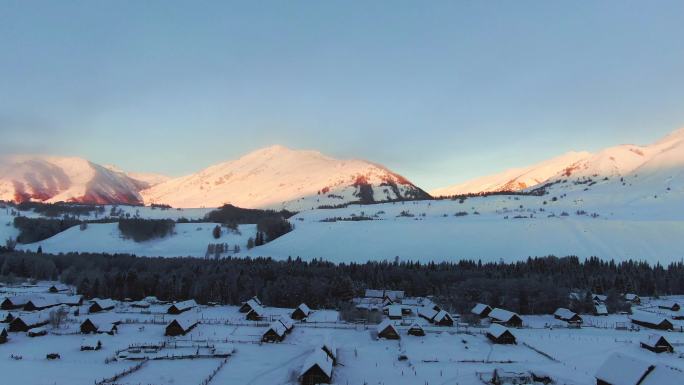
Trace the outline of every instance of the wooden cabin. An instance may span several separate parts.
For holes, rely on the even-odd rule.
[[[593,310],[593,314],[596,316],[606,316],[609,314],[607,308],[605,304],[600,303],[598,304],[594,304]]]
[[[267,316],[266,315],[265,311],[261,305],[253,304],[251,305],[251,309],[246,315],[246,319],[248,320],[255,321],[259,321],[265,318]]]
[[[417,323],[413,323],[409,328],[407,333],[410,335],[417,336],[421,336],[419,337],[425,336],[425,332],[423,328],[419,325]]]
[[[311,314],[311,310],[310,309],[305,303],[301,303],[292,313],[291,315],[291,319],[296,320],[301,320],[306,318]]]
[[[11,297],[6,297],[0,304],[0,309],[5,310],[10,310],[21,309],[34,297],[28,296],[13,296]]]
[[[93,299],[89,308],[89,313],[96,313],[100,312],[107,311],[114,309],[116,302],[110,299]]]
[[[185,300],[187,301],[177,302],[169,306],[167,310],[167,314],[170,314],[177,315],[192,309],[196,307],[197,303],[193,300]]]
[[[480,317],[481,318],[485,318],[489,316],[489,314],[492,310],[492,308],[488,305],[480,303],[478,303],[471,309],[471,313],[476,315]]]
[[[260,300],[255,296],[256,297],[253,297],[249,300],[243,303],[239,309],[239,312],[244,313],[249,313],[255,306],[259,306],[259,307],[263,306]]]
[[[432,320],[433,323],[438,326],[446,326],[448,327],[453,326],[454,322],[453,318],[449,313],[444,310],[439,310],[435,316]]]
[[[493,323],[498,323],[510,327],[522,327],[523,322],[521,317],[517,314],[513,312],[503,309],[499,308],[495,308],[488,314]]]
[[[648,362],[643,361],[639,359],[619,353],[613,353],[602,365],[598,370],[595,375],[597,385],[615,385],[632,384],[636,385],[641,384],[644,379],[652,372],[655,366]]]
[[[491,324],[486,334],[486,335],[493,343],[498,344],[516,344],[516,339],[512,332],[502,324],[495,324]]]
[[[568,309],[564,308],[558,308],[554,314],[554,318],[570,323],[575,324],[583,324],[583,319],[578,314]]]
[[[81,333],[86,334],[97,333],[98,329],[98,327],[90,318],[86,318],[80,325],[80,331]]]
[[[317,349],[306,359],[301,369],[299,378],[302,385],[314,385],[318,384],[331,383],[332,379],[333,361],[323,350]]]
[[[666,318],[657,314],[647,313],[639,313],[631,315],[631,323],[648,328],[662,330],[673,330],[673,323]]]
[[[9,332],[26,332],[32,329],[41,327],[47,325],[49,321],[48,315],[44,313],[30,313],[28,314],[24,314],[18,315],[10,322],[9,327]]]
[[[176,336],[185,335],[193,329],[199,324],[199,320],[193,317],[189,316],[180,316],[170,321],[165,330],[165,336]]]
[[[431,306],[423,306],[418,309],[418,316],[427,320],[431,323],[432,323],[435,317],[438,313],[441,310],[437,310]]]
[[[385,320],[378,325],[376,330],[379,338],[392,339],[397,340],[395,339],[400,339],[400,335],[394,325],[388,320]]]
[[[263,334],[261,340],[263,342],[281,342],[285,337],[287,330],[285,326],[279,321],[274,321],[269,327]]]
[[[677,302],[671,301],[664,301],[666,302],[661,302],[658,306],[659,308],[674,311],[678,311],[682,308],[681,307]]]
[[[643,338],[640,342],[640,346],[645,349],[649,350],[656,353],[668,352],[670,353],[674,352],[673,346],[666,340],[664,336],[656,334],[651,334]]]

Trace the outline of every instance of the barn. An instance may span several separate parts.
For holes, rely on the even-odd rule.
[[[379,338],[392,339],[400,339],[399,333],[393,324],[389,320],[385,320],[378,325],[376,330]]]
[[[664,301],[666,302],[661,302],[658,306],[659,308],[674,311],[678,311],[682,308],[681,307],[677,302],[671,301]]]
[[[419,325],[417,323],[413,323],[409,328],[407,333],[410,335],[417,336],[425,336],[425,332],[423,328]]]
[[[93,299],[89,308],[89,313],[96,313],[111,310],[115,308],[116,302],[110,299]]]
[[[279,321],[274,321],[269,327],[263,334],[261,340],[263,342],[281,342],[285,337],[287,330],[285,326]]]
[[[310,315],[311,311],[309,307],[304,303],[302,303],[292,312],[291,317],[294,320],[301,320],[308,317]]]
[[[482,318],[488,317],[490,312],[491,312],[492,308],[488,305],[480,303],[478,303],[471,309],[471,313],[476,315]]]
[[[569,323],[580,324],[584,321],[577,313],[565,308],[558,308],[554,314],[555,318]]]
[[[332,359],[321,349],[317,349],[306,359],[301,369],[299,378],[302,385],[313,385],[327,383],[331,383],[332,379],[333,363]]]
[[[188,315],[180,316],[172,320],[166,327],[165,332],[165,336],[177,336],[186,334],[196,327],[200,323],[197,319]]]
[[[9,332],[26,332],[31,329],[41,327],[49,323],[49,319],[47,313],[31,313],[27,314],[23,314],[19,315],[12,320],[9,325]]]
[[[262,319],[266,317],[266,314],[264,308],[260,305],[256,304],[252,304],[251,306],[251,310],[247,313],[246,318],[247,320],[256,321],[262,320]]]
[[[255,296],[249,300],[243,303],[239,310],[239,312],[244,313],[248,313],[256,306],[257,306],[261,307],[262,305],[261,301]]]
[[[651,334],[644,337],[640,342],[640,346],[645,349],[649,350],[656,353],[668,352],[670,353],[674,352],[673,346],[666,340],[664,336],[656,334]]]
[[[671,321],[664,317],[656,314],[648,313],[639,313],[631,315],[631,323],[648,328],[662,330],[673,330],[673,325]]]
[[[498,323],[510,327],[522,327],[523,322],[521,317],[517,314],[513,312],[503,309],[499,308],[495,308],[488,314],[493,323]]]
[[[167,310],[167,314],[171,314],[175,315],[183,313],[196,307],[197,303],[193,300],[185,300],[187,301],[177,302],[169,306]]]
[[[510,330],[504,326],[499,324],[491,324],[486,334],[486,335],[493,343],[498,344],[516,344],[516,338]]]

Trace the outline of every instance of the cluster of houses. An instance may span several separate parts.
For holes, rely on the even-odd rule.
[[[299,379],[302,385],[313,385],[333,382],[332,381],[333,369],[337,364],[337,349],[335,344],[332,341],[328,340],[321,344],[319,348],[315,349],[306,359],[300,371]]]

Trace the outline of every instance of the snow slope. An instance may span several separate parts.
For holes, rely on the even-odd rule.
[[[238,227],[239,233],[231,232],[223,227],[221,239],[214,239],[211,233],[216,224],[210,223],[180,223],[175,226],[174,234],[163,238],[142,242],[136,242],[130,239],[124,239],[118,229],[118,223],[108,223],[104,224],[89,224],[85,230],[81,230],[77,225],[46,240],[32,244],[18,245],[19,249],[35,251],[40,245],[44,252],[54,253],[67,252],[85,252],[126,253],[141,256],[182,257],[184,256],[204,257],[209,243],[227,243],[232,248],[235,244],[245,249],[248,237],[253,237],[256,232],[256,225],[242,225]]]
[[[353,201],[382,201],[404,199],[424,198],[428,195],[404,178],[379,165],[360,160],[336,160],[315,151],[296,151],[280,146],[272,146],[248,154],[236,160],[218,164],[191,175],[173,179],[141,192],[146,203],[162,203],[177,207],[217,207],[227,203],[246,208],[284,208],[292,210],[310,209],[325,205],[338,205]]]
[[[81,158],[71,157],[37,156],[18,155],[0,157],[0,200],[15,201],[37,200],[35,201],[54,202],[65,201],[103,204],[110,203],[140,204],[142,200],[138,192],[141,187],[138,181],[132,179],[124,174],[110,170]]]

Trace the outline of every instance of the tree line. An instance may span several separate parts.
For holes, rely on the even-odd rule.
[[[609,298],[617,298],[617,293],[629,292],[647,296],[684,293],[684,262],[678,262],[665,266],[636,261],[616,262],[592,258],[582,261],[575,257],[552,257],[534,258],[512,263],[486,263],[468,260],[444,263],[403,261],[336,264],[321,260],[304,261],[297,258],[278,261],[268,258],[227,258],[212,260],[189,258],[151,258],[120,255],[77,253],[53,255],[3,250],[0,254],[0,276],[5,279],[20,277],[40,279],[57,279],[77,287],[79,292],[87,297],[127,298],[138,299],[152,295],[164,300],[194,299],[202,303],[213,302],[236,304],[257,294],[268,306],[293,307],[303,302],[318,308],[339,308],[368,288],[402,289],[410,296],[432,296],[449,311],[466,312],[478,301],[524,314],[549,314],[557,308],[570,306],[586,311],[590,303],[585,300],[570,302],[569,293],[576,291],[609,294]],[[618,310],[621,305],[617,302],[613,310]]]

